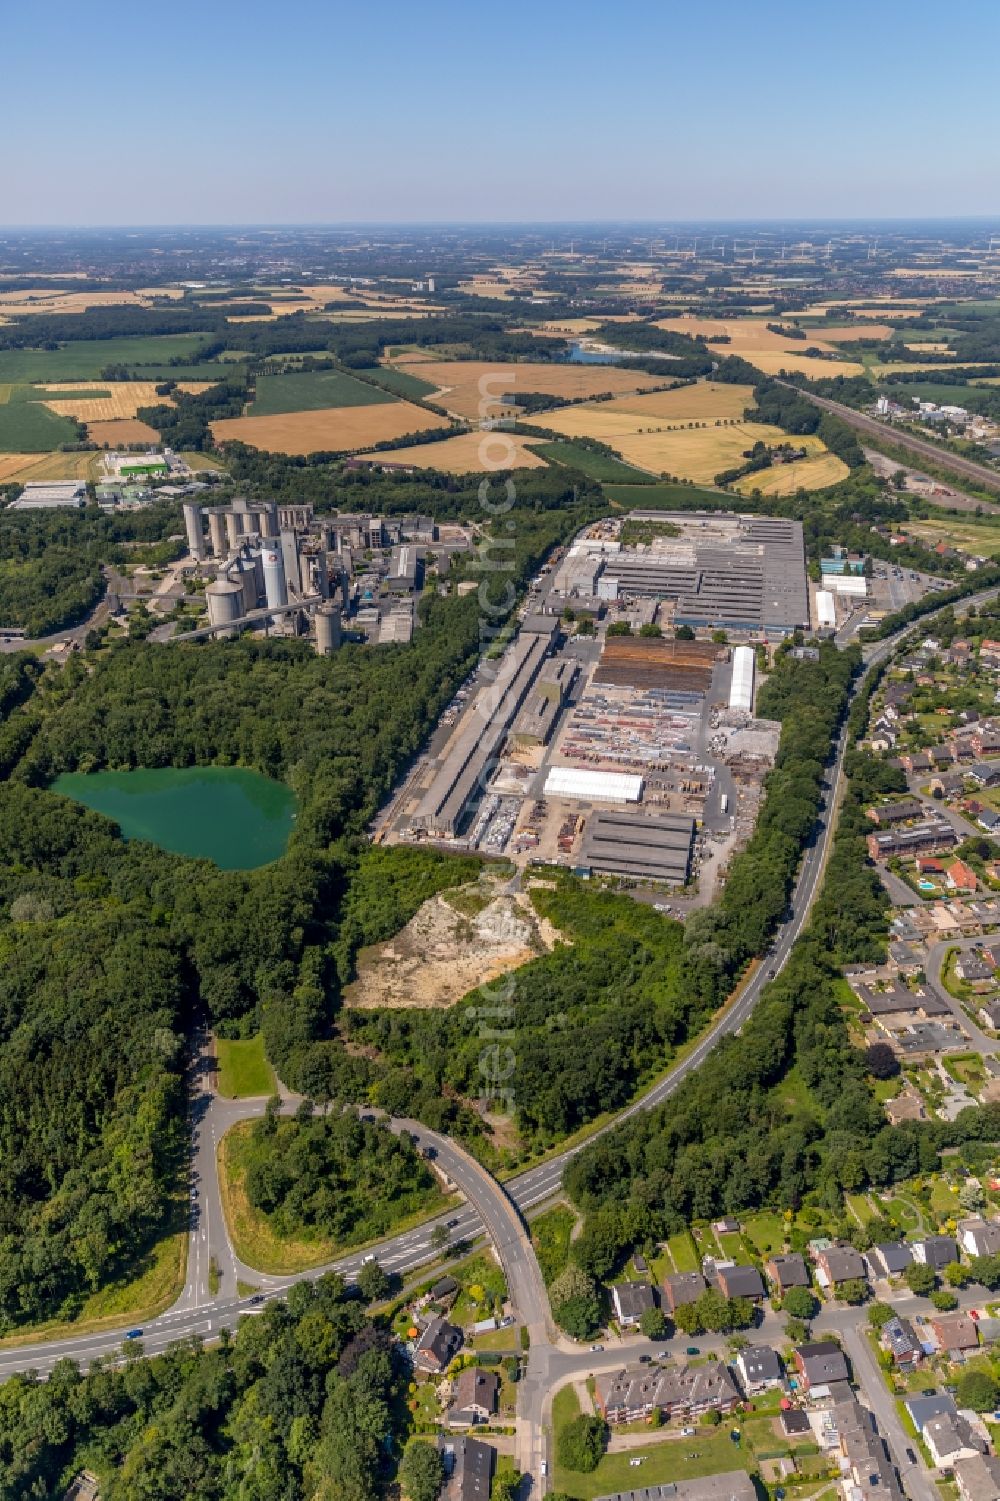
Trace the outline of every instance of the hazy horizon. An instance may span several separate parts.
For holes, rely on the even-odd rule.
[[[885,0],[875,13],[859,0],[844,0],[834,15],[787,0],[765,0],[751,11],[734,0],[719,0],[709,16],[662,0],[637,0],[617,18],[592,0],[511,1],[500,14],[443,0],[415,6],[384,0],[375,17],[339,0],[287,0],[279,12],[258,0],[209,6],[180,0],[167,15],[108,0],[98,26],[87,26],[69,0],[52,0],[43,13],[15,8],[5,22],[5,104],[25,139],[0,165],[0,210],[9,228],[214,226],[356,226],[942,219],[1000,214],[999,109],[993,75],[1000,13],[991,0],[967,0],[951,20],[925,0]]]

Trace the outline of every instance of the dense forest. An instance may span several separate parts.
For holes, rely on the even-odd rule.
[[[224,1501],[239,1496],[264,1501],[308,1501],[336,1497],[375,1501],[395,1472],[408,1416],[405,1407],[406,1374],[389,1334],[367,1316],[362,1301],[346,1295],[339,1277],[294,1285],[286,1302],[272,1302],[209,1351],[192,1339],[146,1361],[137,1349],[121,1366],[97,1361],[85,1376],[71,1361],[60,1362],[47,1380],[17,1375],[0,1386],[0,1501],[63,1496],[74,1474],[86,1467],[98,1476],[102,1501]]]
[[[185,1040],[198,1017],[225,1031],[258,1030],[263,1021],[272,1057],[289,1086],[322,1098],[362,1099],[371,1080],[368,1066],[330,1037],[331,1001],[339,992],[338,914],[366,824],[457,688],[481,648],[479,598],[427,594],[420,602],[421,626],[411,646],[370,649],[347,645],[331,659],[317,658],[306,642],[245,640],[195,647],[158,647],[124,640],[43,671],[22,655],[4,664],[0,762],[9,777],[0,787],[0,1041],[0,1328],[77,1311],[88,1293],[130,1266],[167,1219],[184,1139],[182,1073]],[[284,858],[254,872],[229,872],[118,838],[111,823],[42,789],[61,769],[241,763],[289,782],[300,798],[296,831]],[[544,505],[520,511],[510,579],[521,583],[548,549],[589,514],[593,501],[550,477]],[[399,874],[396,897],[404,904],[469,873],[462,865],[425,856]],[[507,575],[487,574],[488,594],[508,610]]]
[[[141,555],[127,544],[156,544],[183,529],[178,505],[163,502],[149,509],[110,516],[92,506],[80,511],[0,512],[0,625],[23,627],[31,637],[45,635],[84,620],[104,593],[101,564],[137,561]]]

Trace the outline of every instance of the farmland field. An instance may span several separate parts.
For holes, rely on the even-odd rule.
[[[154,298],[176,301],[184,296],[180,289],[155,288],[126,291],[88,290],[83,285],[79,291],[33,289],[14,291],[0,290],[0,312],[16,319],[35,314],[60,315],[81,313],[92,307],[126,306],[149,307],[154,305]]]
[[[0,453],[0,483],[69,479],[73,478],[94,479],[98,476],[104,453],[94,451],[29,453],[23,452]]]
[[[107,444],[112,449],[126,445],[144,443],[157,446],[160,442],[160,436],[156,429],[137,419],[124,418],[103,422],[87,422],[88,439],[101,445]]]
[[[658,377],[642,371],[630,372],[616,367],[522,362],[513,364],[477,361],[406,360],[407,373],[434,384],[435,392],[432,399],[458,416],[478,419],[482,400],[496,404],[502,395],[510,391],[543,393],[572,400],[610,392],[624,393],[664,386],[674,377]]]
[[[701,483],[711,482],[720,471],[739,467],[743,453],[759,440],[775,445],[791,441],[808,451],[809,459],[787,466],[787,473],[766,471],[776,494],[792,493],[800,484],[817,489],[845,476],[846,467],[827,453],[820,439],[812,435],[792,440],[776,427],[737,420],[752,401],[752,388],[707,382],[700,383],[640,396],[624,396],[608,402],[580,404],[542,413],[524,423],[562,432],[569,438],[592,436],[614,448],[626,462],[653,474],[669,473]],[[816,455],[828,461],[821,467],[804,468]],[[765,488],[759,474],[755,476],[759,488]]]
[[[439,441],[362,456],[383,459],[388,463],[408,465],[417,468],[437,469],[451,474],[463,474],[513,468],[545,468],[545,460],[533,451],[539,445],[529,447],[522,436],[506,432],[484,432],[476,431],[445,438]]]
[[[406,399],[419,399],[430,395],[436,388],[436,383],[421,379],[408,373],[406,369],[399,369],[389,366],[379,366],[358,373],[375,378],[381,386]]]
[[[94,380],[108,365],[163,364],[170,376],[181,372],[170,370],[167,362],[177,357],[190,358],[205,344],[205,334],[178,334],[173,335],[123,337],[104,340],[74,341],[55,350],[0,350],[0,382],[22,383]],[[159,371],[142,371],[143,379],[161,378]]]
[[[798,489],[817,490],[838,483],[849,474],[848,466],[833,453],[823,452],[792,463],[773,467],[736,481],[735,488],[745,495],[757,489],[762,495],[783,496],[794,494]]]
[[[72,422],[50,410],[45,403],[38,402],[8,402],[0,406],[0,453],[49,453],[61,444],[78,442],[79,431]]]
[[[319,410],[225,419],[212,423],[212,432],[217,442],[238,441],[260,449],[291,454],[305,454],[324,451],[349,452],[425,430],[448,427],[447,421],[407,402],[389,400],[362,406],[337,407]],[[395,455],[387,452],[387,460]]]
[[[548,462],[578,469],[591,478],[600,482],[616,482],[624,484],[650,484],[650,478],[643,472],[632,468],[618,459],[606,454],[588,449],[580,443],[569,441],[550,441],[531,444],[531,449]]]
[[[835,352],[835,343],[825,344],[822,335],[814,338],[810,331],[805,340],[798,340],[774,333],[766,327],[766,322],[780,319],[742,319],[722,320],[685,316],[656,320],[656,326],[665,330],[694,337],[724,335],[730,339],[730,344],[718,346],[725,354],[742,356],[768,375],[782,370],[798,372],[816,378],[841,374],[854,375],[863,373],[862,367],[856,362],[823,360],[803,352],[810,346]]]
[[[65,416],[72,416],[83,422],[109,422],[119,419],[134,418],[139,408],[161,404],[174,405],[172,398],[156,395],[156,382],[143,380],[109,383],[106,391],[95,393],[83,389],[78,392],[62,386],[47,386],[36,393],[54,413]],[[184,382],[184,389],[198,391],[208,388],[204,383]]]
[[[334,371],[314,371],[258,377],[256,385],[256,396],[251,409],[251,416],[262,416],[354,406],[364,406],[393,401],[392,395],[343,372]]]

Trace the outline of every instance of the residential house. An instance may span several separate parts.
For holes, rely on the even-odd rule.
[[[916,799],[909,799],[886,804],[869,806],[866,810],[867,817],[881,827],[886,827],[895,823],[904,822],[921,818],[923,811],[923,805]]]
[[[904,1399],[904,1405],[918,1434],[922,1433],[924,1424],[932,1418],[945,1415],[956,1417],[958,1412],[954,1398],[948,1392],[940,1392],[933,1395],[917,1395]]]
[[[781,1410],[780,1420],[783,1432],[789,1437],[808,1437],[811,1433],[811,1426],[807,1413],[799,1408],[789,1408]]]
[[[976,816],[976,822],[987,834],[993,834],[1000,830],[1000,814],[990,809],[982,808]]]
[[[947,867],[945,874],[945,882],[949,889],[960,892],[975,892],[978,888],[978,880],[975,873],[967,863],[961,859],[957,859]]]
[[[978,1349],[979,1343],[975,1321],[962,1312],[947,1316],[941,1316],[931,1320],[931,1327],[941,1349],[954,1359],[964,1359],[970,1351]]]
[[[918,874],[935,878],[944,876],[944,865],[938,859],[931,857],[918,857],[915,862],[915,867]]]
[[[980,644],[979,651],[980,660],[987,664],[1000,666],[1000,642],[986,637]]]
[[[716,1235],[725,1234],[738,1234],[740,1229],[739,1222],[733,1217],[727,1216],[718,1220],[712,1224],[712,1230]]]
[[[646,1282],[632,1281],[612,1285],[611,1292],[612,1302],[617,1320],[622,1327],[628,1328],[637,1326],[643,1314],[655,1308],[655,1301],[652,1288]]]
[[[845,1475],[844,1494],[853,1501],[906,1501],[892,1459],[884,1441],[877,1430],[873,1414],[852,1398],[836,1408],[836,1424],[841,1453],[849,1471],[850,1486]]]
[[[921,1437],[926,1445],[934,1466],[940,1468],[950,1466],[960,1460],[972,1458],[988,1451],[988,1445],[960,1412],[954,1415],[947,1414],[933,1417],[924,1423]]]
[[[959,1222],[957,1228],[957,1238],[961,1247],[970,1257],[983,1256],[992,1256],[1000,1254],[1000,1224],[977,1217],[972,1217]]]
[[[913,1262],[913,1255],[909,1246],[902,1242],[881,1243],[871,1247],[865,1255],[873,1277],[891,1277],[904,1275],[906,1268]]]
[[[741,1400],[741,1395],[728,1369],[721,1362],[711,1362],[703,1366],[659,1367],[640,1365],[597,1375],[595,1382],[595,1405],[609,1423],[622,1423],[648,1419],[655,1410],[669,1418],[676,1416],[693,1417],[708,1411],[730,1412]]]
[[[763,1300],[766,1291],[760,1272],[753,1266],[742,1265],[720,1266],[715,1270],[720,1289],[727,1298],[744,1298],[757,1302]]]
[[[931,1266],[935,1271],[940,1271],[948,1264],[958,1259],[958,1245],[952,1237],[943,1235],[934,1235],[912,1243],[914,1259],[918,1262]]]
[[[744,1392],[749,1397],[769,1388],[782,1386],[784,1382],[784,1371],[780,1358],[771,1347],[750,1345],[744,1347],[739,1353],[734,1363]]]
[[[437,1446],[442,1456],[445,1473],[445,1482],[438,1501],[489,1501],[495,1464],[495,1451],[492,1446],[474,1438],[464,1436],[460,1437],[438,1437]]]
[[[1000,784],[1000,765],[977,762],[967,769],[966,775],[978,786],[982,788],[991,788]]]
[[[993,968],[979,950],[973,949],[959,953],[955,963],[955,972],[958,977],[967,982],[981,983],[992,978]]]
[[[431,1373],[439,1373],[444,1370],[461,1347],[463,1340],[462,1331],[438,1316],[430,1320],[419,1337],[413,1356],[414,1366]]]
[[[893,1317],[883,1327],[881,1337],[883,1347],[891,1353],[895,1365],[908,1369],[915,1367],[923,1358],[924,1351],[909,1320],[901,1317]]]
[[[978,1016],[982,1025],[992,1030],[1000,1030],[1000,998],[982,1003],[978,1011]]]
[[[433,1284],[430,1290],[430,1297],[433,1302],[438,1303],[453,1299],[459,1289],[459,1284],[455,1278],[446,1275]]]
[[[820,1281],[835,1291],[837,1285],[852,1280],[867,1280],[867,1271],[862,1257],[853,1247],[834,1245],[820,1252],[816,1259]]]
[[[932,794],[939,793],[945,798],[951,798],[961,796],[965,790],[965,781],[963,773],[949,772],[940,772],[930,778],[928,785]]]
[[[792,1287],[809,1287],[810,1280],[804,1259],[799,1253],[774,1255],[765,1265],[766,1274],[780,1295]]]
[[[696,1302],[707,1289],[707,1281],[699,1272],[668,1275],[664,1282],[664,1294],[671,1312],[681,1305]]]
[[[979,1453],[973,1456],[957,1460],[953,1465],[955,1479],[961,1501],[997,1501],[1000,1496],[1000,1458]]]
[[[904,942],[894,942],[889,945],[888,955],[890,964],[894,966],[900,973],[908,976],[917,974],[923,969],[924,961],[922,957],[911,945]]]
[[[868,835],[866,840],[869,856],[875,862],[885,861],[895,856],[916,856],[954,847],[958,842],[958,836],[952,825],[942,818],[932,817],[915,824],[903,827],[896,827]]]
[[[477,1366],[470,1366],[462,1370],[453,1382],[451,1402],[447,1416],[448,1425],[467,1427],[486,1422],[497,1412],[500,1378],[493,1372]]]
[[[831,1383],[849,1380],[849,1371],[846,1359],[839,1345],[832,1341],[821,1341],[797,1347],[793,1353],[795,1365],[803,1386],[812,1397],[827,1396]]]

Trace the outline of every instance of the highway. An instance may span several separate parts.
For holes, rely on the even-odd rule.
[[[815,404],[841,418],[846,424],[870,437],[878,437],[895,447],[902,448],[942,468],[974,481],[987,488],[1000,492],[1000,473],[942,448],[929,440],[917,437],[881,422],[843,404],[817,395],[790,382],[781,382]]]

